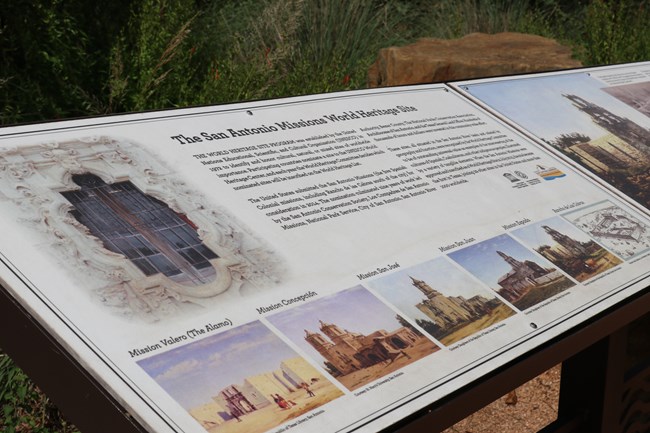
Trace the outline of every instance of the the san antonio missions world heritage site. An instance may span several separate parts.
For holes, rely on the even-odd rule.
[[[329,94],[304,83],[302,96],[279,97],[287,75],[265,84],[278,90],[246,101],[145,111],[158,86],[178,86],[169,67],[183,57],[187,84],[197,79],[195,67],[207,45],[185,45],[206,23],[198,13],[175,32],[137,112],[0,128],[0,314],[13,314],[0,343],[35,365],[34,370],[72,412],[81,405],[79,428],[88,432],[163,433],[407,433],[423,428],[446,433],[520,433],[508,423],[516,418],[524,424],[544,411],[546,425],[570,425],[562,433],[628,433],[648,431],[648,374],[647,317],[650,301],[650,61],[584,68],[577,64],[528,70],[480,70],[461,81],[447,75],[530,46],[512,34],[467,36],[471,65],[441,67],[432,81],[402,82],[390,74],[399,70],[415,74],[425,63],[418,50],[435,42],[435,52],[458,52],[457,45],[424,40],[400,50],[384,49],[366,78],[378,88],[358,89],[358,76],[342,66],[336,70],[345,87],[328,85]],[[308,15],[261,23],[238,36],[242,56],[252,49],[247,41],[273,28],[275,45],[254,52],[266,72],[299,49],[279,46],[294,36]],[[254,69],[240,70],[222,58],[207,66],[212,91],[233,91],[230,73],[247,74],[251,86],[262,79]],[[116,78],[133,66],[114,49],[111,103],[115,108],[130,99],[118,91],[133,84]],[[554,401],[535,395],[516,409],[519,386],[530,381]],[[25,420],[10,426],[0,421],[8,433],[75,433],[32,428]],[[567,406],[584,398],[602,405],[568,416]],[[604,423],[614,419],[618,429],[590,429],[592,411]],[[8,392],[0,382],[0,414],[23,406],[3,402]],[[272,2],[301,11],[313,2]],[[493,424],[469,425],[462,418],[493,418]],[[415,58],[406,68],[402,63],[405,51]],[[260,8],[259,20],[278,11]],[[312,64],[310,74],[329,83]],[[168,16],[164,7],[150,18]],[[507,49],[494,49],[494,36]],[[476,411],[495,400],[488,412]],[[42,337],[28,349],[31,336]],[[281,69],[288,75],[299,64]]]

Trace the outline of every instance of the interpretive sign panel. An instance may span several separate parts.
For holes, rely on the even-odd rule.
[[[1,282],[148,430],[159,432],[369,432],[388,427],[648,286],[650,255],[650,221],[647,214],[591,180],[578,170],[444,85],[431,85],[315,96],[7,128],[0,133],[0,222],[3,227]]]

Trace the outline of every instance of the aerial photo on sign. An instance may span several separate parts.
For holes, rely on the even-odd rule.
[[[624,259],[630,259],[638,256],[650,250],[650,226],[643,222],[640,218],[608,201],[605,201],[578,211],[567,213],[565,217]]]

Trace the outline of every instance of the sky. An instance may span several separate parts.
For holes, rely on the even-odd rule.
[[[537,248],[543,245],[553,246],[557,243],[551,237],[542,227],[546,225],[566,235],[579,242],[588,242],[593,240],[583,232],[559,217],[554,217],[514,231],[513,235],[522,241],[523,243],[532,248]]]
[[[431,287],[446,296],[462,296],[467,299],[479,294],[489,299],[494,297],[494,293],[484,287],[450,261],[444,257],[441,257],[385,276],[368,282],[367,285],[376,291],[403,311],[407,315],[415,319],[431,320],[414,306],[426,298],[421,291],[414,286],[410,277],[425,281]]]
[[[512,269],[510,265],[495,252],[498,250],[520,261],[530,260],[545,268],[555,268],[549,262],[533,253],[508,235],[504,234],[451,253],[448,256],[458,263],[478,278],[494,289],[499,289],[498,279]]]
[[[270,323],[276,327],[285,335],[317,360],[324,360],[320,354],[305,340],[305,329],[314,332],[320,332],[319,320],[328,323],[333,323],[352,332],[361,333],[366,335],[381,329],[390,332],[402,326],[395,318],[397,313],[389,308],[366,289],[361,286],[357,286],[330,296],[303,304],[298,307],[267,317]]]
[[[542,77],[525,77],[521,79],[502,80],[470,86],[467,91],[543,139],[551,140],[562,134],[576,132],[584,133],[594,139],[606,134],[607,132],[594,124],[589,116],[576,108],[561,94],[574,94],[625,117],[630,117],[632,109],[625,104],[600,89],[606,85],[583,72]]]
[[[187,410],[212,401],[211,397],[218,394],[221,389],[232,384],[241,384],[246,377],[279,369],[281,361],[298,356],[291,348],[262,324],[256,321],[148,358],[137,363],[151,376],[177,401]]]

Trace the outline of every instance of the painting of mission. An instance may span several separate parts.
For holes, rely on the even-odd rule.
[[[591,239],[587,235],[559,217],[555,217],[517,230],[512,233],[518,238],[579,282],[583,282],[623,262],[620,259]]]
[[[392,373],[401,368],[433,353],[440,349],[412,325],[379,300],[366,289],[360,286],[356,286],[333,295],[304,304],[298,307],[273,315],[268,318],[273,325],[307,353],[348,389],[354,390]]]
[[[650,93],[650,82],[645,82],[607,87],[587,73],[551,76],[520,80],[506,80],[469,87],[470,93],[541,138],[546,142],[646,207],[650,207],[650,128],[650,112],[648,101]],[[536,104],[529,104],[532,99]]]
[[[521,310],[529,308],[575,285],[571,280],[544,258],[539,257],[508,235],[504,234],[448,254],[451,258],[498,293],[503,298]]]
[[[450,345],[513,315],[515,311],[506,305],[490,292],[444,257],[441,257],[386,276],[369,282],[369,286],[395,305],[407,316],[416,322],[416,324],[443,344]]]
[[[343,395],[341,391],[329,381],[315,368],[302,358],[260,322],[256,321],[137,362],[147,373],[207,431],[213,433],[261,433],[309,412]]]

